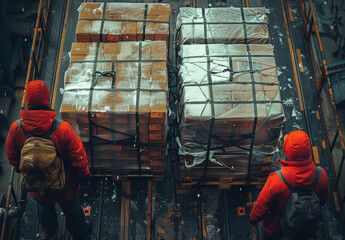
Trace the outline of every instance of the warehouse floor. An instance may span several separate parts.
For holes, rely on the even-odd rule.
[[[229,190],[220,190],[216,187],[206,187],[198,185],[191,189],[179,189],[176,182],[177,176],[177,150],[172,137],[169,144],[170,150],[167,160],[167,172],[165,181],[155,182],[149,179],[133,178],[127,181],[119,181],[112,177],[94,177],[88,193],[82,196],[83,206],[90,208],[90,216],[93,222],[93,239],[256,239],[257,231],[249,224],[249,216],[251,209],[251,205],[258,195],[259,191],[255,186],[234,186]],[[327,149],[322,147],[322,140],[326,139],[325,131],[322,121],[316,117],[316,111],[321,112],[319,100],[315,98],[316,92],[312,63],[308,47],[303,37],[303,24],[299,1],[286,1],[254,0],[249,2],[250,7],[264,6],[268,9],[269,27],[278,69],[281,92],[286,120],[284,124],[283,133],[301,129],[309,132],[312,144],[318,151],[321,166],[327,171],[331,184],[331,192],[336,192],[331,164]],[[45,80],[52,93],[52,107],[59,113],[62,97],[60,90],[63,86],[64,73],[68,67],[71,44],[75,39],[75,31],[78,14],[77,9],[83,0],[73,1],[64,0],[65,4],[69,4],[68,8],[53,0],[47,29],[48,45],[43,61],[43,65],[40,77]],[[323,221],[320,225],[320,239],[345,239],[345,231],[341,215],[336,209],[334,195],[333,194],[324,208],[324,216]],[[39,239],[39,226],[38,221],[33,221],[36,217],[36,203],[30,198],[25,214],[21,222],[20,239]],[[174,25],[177,14],[178,8],[186,5],[186,1],[181,0],[170,2],[172,11],[171,24],[170,58],[172,63],[175,63],[175,37]],[[198,7],[221,6],[228,6],[239,7],[245,6],[246,2],[241,0],[229,1],[198,0],[190,1],[190,5]],[[4,144],[0,144],[3,173],[0,178],[0,191],[6,193],[10,170],[9,165],[5,162]],[[286,8],[282,6],[282,2],[291,4],[291,11],[294,21],[290,19],[292,44],[290,49],[287,31],[284,20]],[[294,78],[293,63],[290,56],[296,53],[296,49],[300,49],[303,68],[304,72],[297,69],[296,74],[300,80]],[[11,110],[10,122],[18,119],[21,99],[18,95],[17,102]],[[172,89],[176,83],[176,70],[173,64],[169,67],[169,73],[172,79],[170,85]],[[332,42],[325,42],[324,49],[332,51]],[[65,9],[68,13],[66,25],[64,23]],[[170,121],[171,128],[176,129],[174,121]],[[59,55],[60,42],[62,42],[62,55]],[[272,171],[278,167],[273,164]],[[62,217],[59,225],[62,229]],[[61,65],[57,65],[61,57]],[[70,239],[67,233],[65,239]],[[65,29],[66,35],[62,37]],[[170,107],[174,109],[173,102]],[[277,154],[276,159],[281,155]]]

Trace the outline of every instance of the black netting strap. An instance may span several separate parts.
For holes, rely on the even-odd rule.
[[[133,135],[123,132],[116,130],[112,128],[109,128],[105,126],[100,125],[96,123],[93,124],[96,126],[98,127],[96,128],[101,128],[103,129],[111,132],[120,134],[126,136],[130,139],[134,139],[135,137],[135,135]],[[113,141],[113,142],[115,145],[117,141]]]
[[[99,78],[96,78],[96,74],[93,74],[92,77],[91,86],[89,90],[89,94],[88,111],[89,129],[89,141],[90,145],[91,163],[91,168],[94,168],[94,164],[93,139],[93,131],[94,123],[91,112],[92,107],[93,93],[94,86],[96,85]],[[93,68],[93,72],[95,73],[97,69],[97,64],[99,49],[99,43],[97,43],[96,54]]]
[[[229,57],[229,65],[230,73],[230,77],[229,81],[232,82],[233,80],[233,79],[235,72],[233,70],[233,61],[232,57]]]
[[[229,54],[227,55],[221,55],[217,54],[219,55],[211,55],[208,57],[216,58],[220,57],[218,58],[224,57],[222,58],[227,58],[232,57],[230,58],[239,57],[247,58],[249,56],[247,55],[243,55],[239,54],[237,55],[233,55],[229,56]],[[254,58],[262,58],[267,57],[274,58],[274,56],[272,55],[256,54],[251,56]],[[195,56],[193,55],[191,56],[183,56],[183,59],[194,58],[206,58],[206,56],[204,55],[199,55]]]
[[[138,62],[138,60],[136,59],[132,60],[98,60],[99,63],[109,63],[107,62],[111,63],[122,62],[124,63],[129,62]],[[165,62],[168,60],[160,59],[153,59],[149,60],[151,59],[145,60],[146,59],[141,59],[141,62]],[[82,60],[84,61],[70,61],[70,63],[91,63],[95,61],[93,60],[84,60],[86,61]],[[106,43],[110,43],[112,42],[108,42]]]
[[[208,44],[207,33],[207,23],[205,14],[205,10],[206,9],[202,8],[202,13],[204,21],[203,20],[204,34],[205,44]],[[206,46],[206,54],[208,58],[209,61],[209,53],[208,46]],[[209,68],[208,70],[210,70]]]
[[[103,9],[101,22],[100,35],[100,42],[103,42],[103,35],[104,23],[105,17],[106,7],[107,3],[105,2],[103,5]]]
[[[157,23],[161,23],[165,24],[164,23],[168,24],[171,22],[167,21],[162,21],[142,19],[141,20],[135,19],[136,20],[132,19],[104,19],[104,20],[108,21],[119,22],[146,22]],[[101,19],[97,19],[85,18],[81,18],[83,19],[79,19],[79,21],[84,20],[88,21],[92,21],[103,20]]]
[[[139,107],[140,99],[141,75],[142,61],[141,63],[142,55],[142,42],[139,42],[139,52],[138,71],[137,85],[136,106],[136,144],[137,152],[138,168],[140,175],[141,173],[141,167],[140,148],[140,140],[139,121]]]
[[[266,22],[249,22],[243,21],[245,22],[207,22],[208,25],[217,25],[222,24],[237,25],[241,24],[252,25],[268,25],[268,23]],[[185,25],[190,25],[201,24],[205,24],[202,22],[183,22],[185,23],[181,23],[180,26]]]
[[[233,76],[230,75],[230,82],[228,81],[220,82],[216,82],[212,84],[215,85],[224,85],[237,84],[241,84],[246,85],[254,83],[252,81],[248,82],[233,82]],[[190,83],[185,83],[182,85],[187,86],[206,86],[209,84],[207,83],[196,83],[192,82]],[[268,86],[279,85],[279,83],[269,82],[261,82],[253,81],[258,85],[266,85]],[[255,71],[254,73],[256,73]]]
[[[244,34],[244,44],[247,44],[247,37],[248,39],[247,32],[247,23],[245,22],[244,11],[242,7],[241,9],[241,14],[243,25],[242,23]]]
[[[93,91],[110,91],[114,92],[123,91],[133,91],[137,89],[125,88],[117,88],[113,89],[105,88],[96,88],[98,89],[93,89]],[[154,89],[140,88],[141,91],[156,92],[167,92],[166,90],[162,89]],[[72,88],[70,89],[64,89],[64,92],[73,92],[83,90],[90,90],[90,88]]]
[[[112,89],[114,89],[116,80],[117,67],[117,63],[115,67],[115,63],[113,61],[111,68],[111,72],[113,73],[112,78]]]
[[[282,104],[282,101],[276,100],[255,100],[251,101],[213,101],[213,103],[218,104],[257,104],[255,103],[262,104],[274,103],[278,103]],[[206,104],[210,101],[196,101],[194,102],[187,102],[183,103],[183,105],[192,104]]]
[[[253,70],[253,65],[251,52],[248,44],[247,47],[248,56],[249,64],[249,68],[251,72],[252,87],[253,97],[254,117],[253,128],[251,136],[252,138],[250,147],[248,164],[247,181],[249,184],[249,180],[251,175],[251,164],[253,155],[253,151],[255,136],[258,118],[258,113],[257,106],[258,102],[256,98],[256,90],[255,86],[256,86],[254,79],[254,76],[252,72]]]
[[[147,16],[148,8],[148,4],[145,4],[144,20],[143,25],[143,30],[142,41],[145,41],[146,25]]]
[[[207,173],[207,169],[210,156],[211,144],[213,132],[214,122],[215,118],[214,99],[212,83],[211,68],[211,63],[209,55],[209,47],[206,43],[205,48],[206,46],[206,55],[208,56],[207,63],[207,76],[209,84],[209,93],[210,99],[209,103],[211,104],[211,121],[208,136],[207,148],[206,153],[206,157],[204,171],[202,180],[204,180],[206,177]]]

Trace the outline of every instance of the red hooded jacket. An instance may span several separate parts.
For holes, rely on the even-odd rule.
[[[283,150],[286,158],[292,161],[279,160],[281,164],[281,170],[284,177],[290,186],[296,189],[302,189],[311,185],[314,179],[316,170],[311,154],[311,148],[308,135],[302,131],[293,131],[285,137],[284,141]],[[284,183],[275,172],[270,174],[265,185],[260,194],[250,214],[250,219],[255,222],[258,222],[262,220],[262,226],[265,232],[272,237],[282,237],[283,233],[280,227],[280,214],[282,211],[289,198],[291,193],[285,183]],[[320,200],[322,207],[327,201],[330,194],[330,188],[327,175],[324,169],[322,169],[322,173],[319,181],[314,191]]]
[[[63,121],[57,130],[50,136],[50,140],[53,142],[58,154],[64,162],[66,173],[66,179],[65,186],[62,192],[56,193],[46,193],[42,196],[38,193],[34,192],[30,192],[30,195],[37,200],[44,202],[61,202],[70,200],[76,195],[79,189],[79,178],[86,178],[90,176],[90,172],[87,166],[87,160],[86,153],[81,141],[72,128],[67,122]],[[48,132],[52,125],[56,116],[56,112],[51,110],[21,110],[21,122],[25,131],[26,131],[34,135],[43,135]],[[14,166],[16,170],[19,170],[20,158],[20,153],[25,141],[25,136],[24,134],[15,121],[11,126],[5,143],[6,152],[9,163]],[[39,102],[43,103],[42,106],[46,106],[49,105],[49,93],[43,81],[37,80],[29,83],[27,89],[27,106],[33,107]],[[40,87],[44,89],[44,91],[40,91]],[[37,98],[43,100],[38,102]]]

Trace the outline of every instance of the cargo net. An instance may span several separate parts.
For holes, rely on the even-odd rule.
[[[284,119],[283,107],[280,96],[275,59],[271,45],[232,45],[220,44],[198,45],[180,45],[179,58],[180,67],[179,72],[180,79],[179,90],[180,99],[179,120],[180,135],[178,139],[180,159],[180,180],[197,179],[206,176],[208,180],[232,177],[253,178],[266,177],[269,171],[273,154],[276,149],[277,142],[281,134],[281,130]]]
[[[92,168],[103,170],[115,170],[119,172],[137,171],[141,172],[164,171],[165,165],[166,138],[167,128],[167,70],[166,66],[167,54],[166,41],[147,41],[145,42],[94,43],[73,43],[71,53],[70,65],[65,74],[65,86],[63,90],[63,97],[60,111],[62,118],[70,123],[85,145]]]
[[[82,3],[78,10],[79,12],[79,18],[76,33],[77,42],[107,42],[130,41],[160,40],[164,41],[168,41],[169,35],[169,20],[170,4],[150,3],[146,4],[142,3]]]
[[[221,43],[234,44],[265,44],[269,43],[268,19],[265,13],[265,8],[236,8],[232,7],[224,8],[196,8],[184,7],[179,10],[176,26],[178,33],[178,40],[180,45],[189,44]]]

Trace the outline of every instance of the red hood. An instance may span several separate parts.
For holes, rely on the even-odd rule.
[[[282,165],[281,169],[285,179],[292,187],[297,188],[302,188],[309,185],[313,182],[315,175],[315,166],[311,154],[311,147],[309,138],[307,134],[303,131],[293,131],[285,137],[284,142],[283,149],[286,159],[280,160],[281,165]]]
[[[57,114],[55,111],[47,110],[21,110],[20,115],[21,113],[21,122],[22,124],[24,129],[28,132],[35,135],[41,135],[47,133],[50,128],[51,128],[55,118]]]

